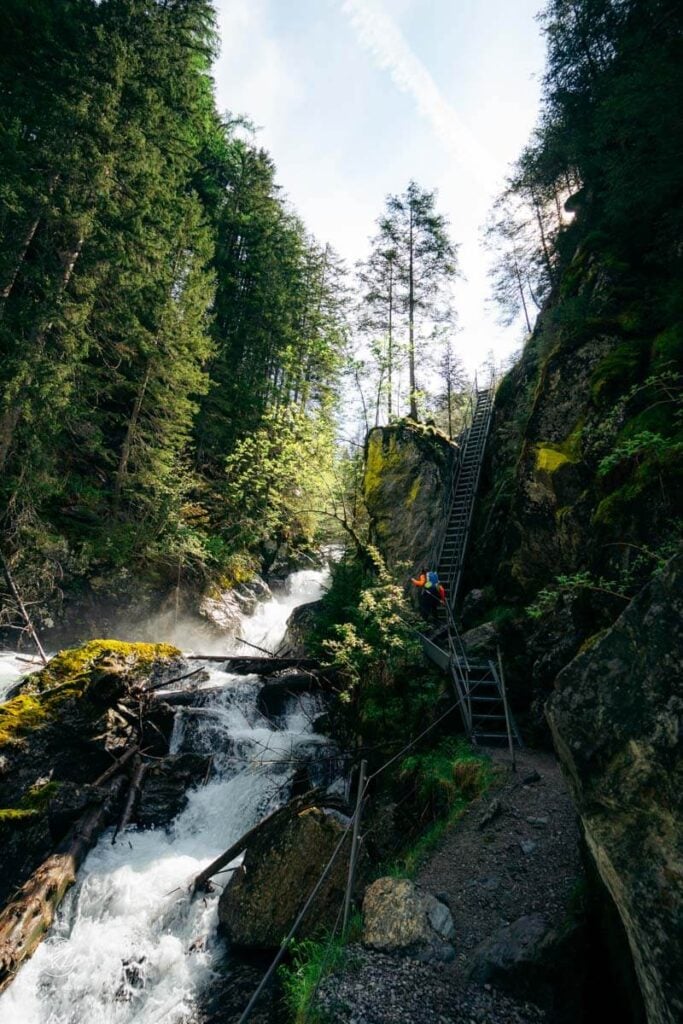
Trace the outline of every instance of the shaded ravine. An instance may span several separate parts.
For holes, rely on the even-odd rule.
[[[167,829],[129,830],[112,845],[112,832],[105,833],[84,864],[77,884],[67,897],[51,933],[0,1000],[0,1018],[16,1024],[72,1024],[95,1021],[107,1024],[178,1024],[193,1019],[195,1009],[226,953],[217,935],[218,890],[190,902],[187,886],[196,874],[268,812],[287,798],[295,770],[294,757],[312,759],[315,778],[315,754],[330,753],[330,741],[311,730],[317,697],[303,694],[276,724],[266,720],[256,706],[261,683],[255,676],[236,676],[211,668],[206,686],[220,685],[222,690],[203,705],[204,713],[195,717],[189,708],[177,711],[171,752],[194,751],[213,754],[213,772],[208,782],[190,792],[187,806]],[[250,642],[272,650],[281,642],[291,610],[320,596],[326,581],[326,572],[306,570],[290,576],[286,589],[259,606],[253,616],[243,619],[242,636]]]

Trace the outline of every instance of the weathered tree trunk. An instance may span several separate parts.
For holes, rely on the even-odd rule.
[[[528,331],[530,334],[532,329],[524,292],[523,285],[516,257],[513,257],[514,267],[518,288]]]
[[[131,820],[137,799],[141,789],[142,783],[147,767],[146,761],[144,763],[138,753],[135,758],[133,772],[124,809],[119,823],[112,838],[112,845],[114,844],[119,833],[123,832]]]
[[[11,594],[14,599],[23,618],[41,658],[43,665],[47,665],[48,660],[27,610],[16,586],[8,565],[3,555],[0,553],[0,563]]]
[[[37,213],[28,226],[19,244],[19,250],[13,265],[0,289],[0,319],[3,315],[5,303],[11,294],[24,261],[42,219],[42,211]],[[51,196],[59,179],[59,175],[53,174],[48,182],[47,197]]]
[[[249,830],[236,842],[202,871],[194,880],[191,887],[191,894],[194,895],[198,892],[206,889],[210,879],[240,854],[265,826],[270,824],[276,819],[293,813],[295,808],[298,813],[314,806],[321,796],[321,790],[314,790],[279,808],[264,818]]]
[[[394,289],[393,280],[393,259],[389,257],[389,296],[388,319],[388,337],[387,360],[388,391],[387,396],[387,405],[388,423],[391,424],[392,414],[392,387],[393,365],[393,293]]]
[[[148,361],[143,378],[140,383],[128,424],[120,455],[114,486],[114,505],[116,509],[119,505],[123,484],[126,474],[133,443],[144,399],[151,373],[151,362]]]
[[[10,984],[23,961],[31,956],[53,923],[56,911],[64,896],[75,880],[77,872],[91,846],[106,823],[109,815],[125,784],[125,778],[118,777],[111,782],[107,796],[100,805],[86,812],[53,854],[44,861],[0,914],[0,993]]]
[[[415,360],[415,339],[414,335],[415,301],[414,260],[414,247],[413,210],[411,205],[410,216],[409,239],[409,288],[408,301],[409,323],[409,363],[410,417],[417,422],[418,418]]]

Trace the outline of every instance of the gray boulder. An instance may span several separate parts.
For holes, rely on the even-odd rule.
[[[233,946],[243,949],[271,949],[279,947],[338,844],[348,824],[348,818],[335,809],[307,806],[295,800],[286,811],[263,824],[247,847],[242,867],[233,874],[219,900],[219,927]],[[298,938],[309,937],[322,928],[333,926],[345,891],[348,868],[348,838],[335,861],[312,906],[299,928]]]
[[[445,904],[407,879],[384,877],[373,882],[366,891],[363,903],[363,923],[362,942],[368,948],[387,953],[396,953],[424,961],[448,961],[454,958],[453,941],[455,930],[450,910]]]
[[[508,975],[539,959],[539,948],[548,928],[546,920],[538,913],[524,916],[502,928],[484,941],[474,952],[469,973],[470,978],[480,983],[500,982],[503,975]]]
[[[494,622],[486,622],[465,632],[462,636],[463,643],[468,653],[487,653],[491,654],[495,653],[496,644],[498,639],[498,628]]]

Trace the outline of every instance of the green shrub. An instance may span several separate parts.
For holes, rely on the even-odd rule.
[[[478,795],[486,785],[490,774],[490,766],[487,759],[474,751],[463,739],[448,736],[432,749],[409,756],[402,761],[399,776],[403,783],[414,785],[420,803],[431,811],[433,818],[450,809],[457,800],[469,801]]]
[[[322,1024],[326,1020],[315,1005],[315,997],[321,983],[325,977],[342,966],[346,956],[345,944],[338,936],[321,941],[307,940],[291,944],[291,964],[281,967],[279,973],[284,993],[285,1001],[291,1016],[292,1024]]]

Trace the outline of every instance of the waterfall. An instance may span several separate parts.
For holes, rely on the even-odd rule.
[[[172,751],[194,750],[213,754],[213,773],[208,783],[191,790],[186,807],[167,829],[127,830],[112,846],[111,831],[104,834],[85,860],[77,883],[64,901],[52,931],[0,1000],[0,1019],[15,1024],[177,1024],[190,1021],[199,998],[209,985],[219,960],[226,956],[217,934],[218,890],[190,902],[187,887],[194,876],[266,814],[286,800],[294,772],[293,757],[330,753],[330,741],[314,733],[310,722],[316,710],[316,696],[304,694],[275,725],[258,711],[259,679],[211,669],[207,687],[222,686],[202,706],[212,713],[194,717],[186,708],[177,711],[172,740]],[[323,570],[292,573],[285,590],[260,605],[253,616],[244,618],[242,637],[250,642],[272,650],[282,641],[288,616],[296,606],[318,599],[327,579]]]

